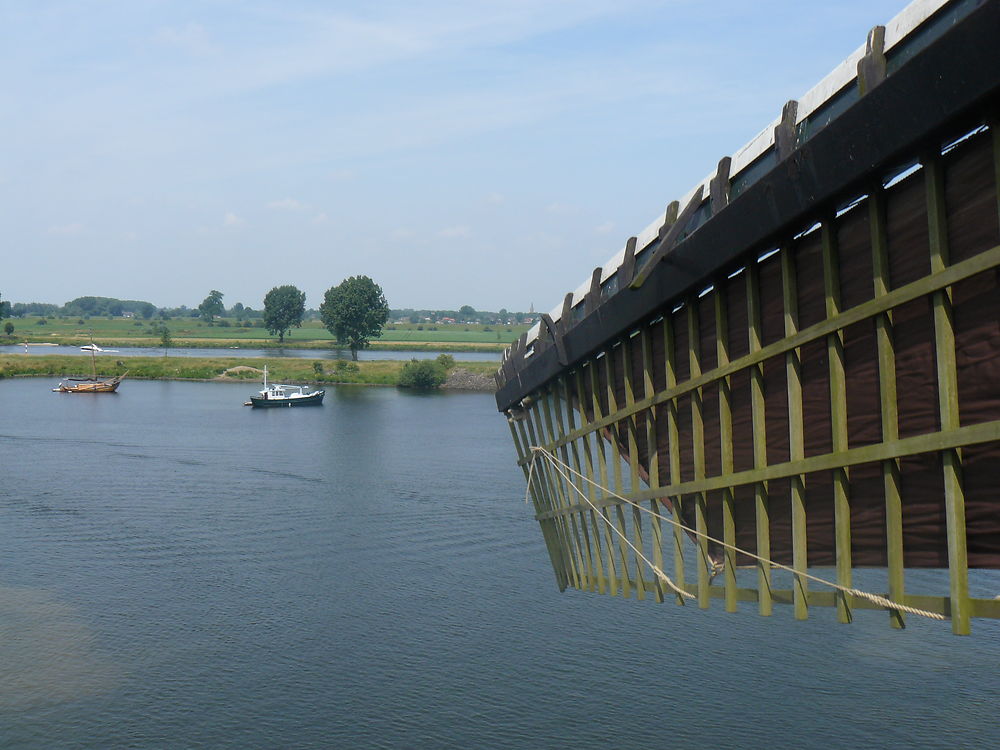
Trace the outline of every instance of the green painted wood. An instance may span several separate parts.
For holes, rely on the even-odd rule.
[[[602,536],[603,527],[597,511],[590,507],[588,513],[594,547],[594,560],[596,583],[600,594],[606,593],[604,584],[605,574],[603,561]],[[594,434],[586,434],[580,438],[582,451],[581,470],[586,479],[586,490],[588,498],[592,504],[596,496],[596,478],[595,455],[592,443]],[[586,395],[583,367],[576,369],[574,375],[581,424],[587,424],[590,419],[584,402]]]
[[[623,596],[629,599],[633,586],[633,576],[628,563],[629,551],[625,541],[627,535],[624,512],[619,501],[615,500],[613,507],[613,522],[617,531],[615,535],[617,544],[619,569]],[[620,345],[607,350],[604,358],[609,412],[616,414],[619,410],[614,385],[616,364],[615,359],[622,353],[623,347]],[[614,484],[612,489],[619,494],[624,494],[623,479],[620,454],[619,426],[616,422],[612,429],[613,447],[609,454],[609,458],[613,463]]]
[[[905,596],[905,587],[901,479],[898,459],[889,459],[881,462],[886,512],[887,567],[890,600],[902,602]],[[883,441],[894,441],[898,439],[898,408],[894,336],[891,310],[875,315],[882,437]],[[874,292],[875,299],[883,297],[890,291],[886,202],[883,186],[879,183],[869,193],[869,219],[872,249]],[[893,628],[905,628],[905,615],[897,610],[890,610],[890,623]]]
[[[680,449],[678,423],[678,405],[676,399],[666,401],[666,412],[668,440],[670,481],[671,485],[680,481]],[[673,515],[674,569],[675,583],[681,588],[685,587],[684,533],[680,527],[683,521],[682,514],[682,496],[676,495],[670,499]],[[674,330],[674,314],[664,316],[663,327],[665,367],[665,384],[667,392],[677,387],[676,363],[676,344]],[[675,600],[678,605],[685,605],[684,597],[675,593]]]
[[[607,509],[603,507],[600,511],[604,543],[606,554],[605,566],[608,572],[611,596],[617,595],[618,589],[618,578],[616,566],[614,543],[612,539],[611,523]],[[604,366],[599,360],[592,360],[589,366],[591,381],[592,407],[594,416],[592,422],[599,422],[602,417],[602,407],[600,401],[600,375],[597,368]],[[606,442],[602,433],[596,430],[593,434],[595,446],[597,453],[600,487],[608,487],[607,451],[605,446]],[[592,501],[598,505],[596,498]]]
[[[629,469],[629,493],[636,491],[640,486],[639,468],[640,460],[638,445],[636,415],[632,412],[626,422],[627,450]],[[635,336],[627,337],[622,345],[623,367],[623,375],[626,409],[631,410],[635,403],[635,376],[632,364]],[[642,511],[638,506],[632,506],[632,543],[637,550],[643,550]],[[646,592],[642,574],[645,565],[637,552],[633,552],[636,572],[635,580],[637,599],[645,600]]]
[[[785,353],[785,369],[787,386],[790,456],[791,461],[801,461],[804,456],[804,435],[800,353],[798,349],[793,349]],[[800,474],[791,476],[790,494],[792,517],[792,537],[793,567],[798,571],[804,571],[808,568],[807,553],[807,524],[805,502],[805,475]],[[781,261],[784,314],[784,331],[786,337],[794,336],[798,331],[798,315],[796,269],[792,252],[789,247],[782,247],[780,254]],[[806,619],[808,615],[808,580],[796,573],[795,580],[794,614],[796,619]]]
[[[945,510],[948,540],[952,627],[955,634],[969,634],[968,578],[964,494],[962,486],[961,457],[958,449],[942,451],[945,497]],[[932,296],[940,423],[943,431],[954,430],[960,426],[960,421],[953,313],[950,287],[934,291]],[[932,275],[942,273],[949,264],[949,256],[944,188],[944,166],[939,153],[935,151],[924,159],[931,268]]]
[[[802,330],[793,336],[784,338],[753,353],[732,361],[724,367],[718,367],[700,376],[668,388],[651,397],[636,401],[633,410],[640,410],[673,400],[715,381],[773,357],[781,355],[847,327],[874,317],[893,308],[950,286],[960,281],[1000,266],[1000,246],[996,246],[959,263],[947,266],[943,271],[922,278],[892,291],[881,297],[850,308],[834,318],[827,319]],[[616,409],[595,423],[591,429],[602,429],[629,416],[625,409]],[[566,439],[575,439],[579,435],[568,435]]]
[[[563,520],[557,517],[550,527],[560,562],[563,588],[572,585],[572,568]],[[534,472],[541,490],[540,494],[542,502],[548,507],[547,514],[553,514],[557,512],[558,508],[554,498],[554,489],[548,475],[549,471],[545,461],[536,461]],[[533,399],[530,404],[526,404],[526,411],[527,417],[525,421],[530,442],[529,446],[540,446],[540,431],[541,417],[537,399]]]
[[[564,439],[566,432],[575,430],[573,401],[569,385],[571,373],[556,380],[553,389],[558,415],[558,430],[560,437]],[[589,508],[579,512],[577,523],[583,538],[584,559],[587,591],[596,590],[596,580],[593,550],[589,525]],[[581,486],[582,482],[578,477],[582,472],[578,443],[579,439],[564,443],[562,448],[564,463],[573,467],[577,473],[572,480],[571,485],[576,488],[576,495],[582,492],[586,494],[586,488]]]
[[[750,396],[751,400],[754,471],[761,471],[767,466],[765,406],[763,368],[761,361],[750,364]],[[749,357],[753,356],[762,351],[761,314],[759,273],[757,263],[750,263],[746,269],[746,283],[749,345]],[[757,480],[754,484],[756,536],[756,553],[765,560],[770,558],[769,502],[766,482]],[[772,586],[770,565],[764,562],[758,562],[759,613],[763,616],[770,616],[773,611],[771,592]]]
[[[1000,420],[966,426],[950,431],[942,431],[914,436],[887,443],[882,443],[860,446],[838,454],[824,454],[808,457],[801,460],[769,465],[760,470],[749,470],[726,476],[716,476],[635,493],[631,499],[637,502],[642,502],[655,497],[672,499],[678,495],[717,490],[727,487],[736,487],[817,472],[830,471],[839,467],[848,467],[926,453],[936,452],[1000,440]],[[598,499],[595,505],[614,502],[614,498]]]
[[[645,436],[647,467],[647,485],[651,488],[660,487],[659,466],[658,427],[655,409],[651,408],[646,414],[646,427]],[[641,336],[643,371],[643,390],[645,397],[655,392],[654,379],[654,365],[651,327],[647,326],[643,330]],[[653,564],[662,571],[664,567],[661,521],[658,516],[662,511],[656,499],[651,499],[649,503],[653,519],[650,524],[653,560]],[[655,582],[654,597],[657,602],[664,602],[665,586],[657,576]]]
[[[707,538],[706,499],[702,491],[694,496],[697,538],[696,546],[699,551],[697,573],[698,605],[703,609],[711,605],[708,590],[712,573],[712,562],[709,555]],[[692,448],[695,480],[704,479],[706,475],[706,465],[704,439],[703,402],[701,389],[695,389],[690,393],[692,428]],[[690,301],[687,305],[688,347],[690,374],[691,379],[701,376],[700,337],[696,301]]]
[[[725,599],[725,608],[727,612],[735,612],[737,608],[736,556],[733,548],[736,543],[736,527],[733,489],[727,487],[722,490],[723,540],[728,546],[724,548],[724,584],[727,595]],[[732,420],[732,395],[729,377],[722,377],[719,382],[720,462],[721,473],[725,475],[733,473],[734,467],[733,427]],[[716,330],[716,349],[718,366],[725,366],[729,361],[729,332],[727,308],[727,302],[721,287],[717,285],[713,295]]]
[[[844,354],[844,331],[840,330],[827,336],[827,352],[830,387],[832,449],[835,453],[848,449],[847,399]],[[851,542],[851,510],[849,492],[849,477],[846,468],[838,468],[833,471],[833,491],[837,580],[840,585],[850,588],[852,577]],[[833,318],[841,313],[840,270],[839,254],[835,236],[836,229],[832,218],[828,217],[821,224],[826,318]],[[851,619],[850,607],[846,596],[841,596],[838,606],[838,622],[849,623]]]
[[[560,512],[563,525],[563,537],[566,548],[566,555],[570,563],[571,586],[578,589],[584,588],[584,573],[579,539],[575,525],[575,510],[567,514]],[[543,461],[538,464],[546,467],[550,486],[554,488],[553,499],[560,511],[578,508],[573,499],[569,497],[564,482],[554,468]],[[548,392],[541,392],[537,400],[542,418],[542,426],[544,444],[550,451],[556,439],[553,424],[552,411]]]

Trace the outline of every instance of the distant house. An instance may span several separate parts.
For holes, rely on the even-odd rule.
[[[122,317],[128,319],[130,319],[134,317],[134,313],[126,311],[122,313]]]
[[[457,321],[453,318],[447,317],[443,317],[439,319],[440,324],[441,323],[448,324],[455,324],[456,322]]]

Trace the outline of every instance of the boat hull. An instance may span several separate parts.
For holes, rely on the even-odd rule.
[[[250,397],[250,405],[255,408],[280,408],[306,406],[322,406],[323,398],[326,392],[321,390],[306,396],[283,398],[274,398]]]
[[[85,381],[68,384],[61,383],[52,391],[62,393],[86,393],[90,394],[103,393],[115,393],[125,376],[120,376],[108,380],[92,381]]]

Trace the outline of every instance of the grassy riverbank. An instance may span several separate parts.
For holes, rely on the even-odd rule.
[[[97,360],[98,376],[112,376],[128,370],[128,378],[137,379],[248,381],[248,385],[260,381],[264,364],[268,367],[269,380],[274,382],[328,384],[396,385],[405,361],[364,361],[355,363],[342,360],[329,360],[279,358],[272,360],[256,358],[222,357],[214,358],[170,357],[130,357],[120,360],[105,356]],[[89,358],[69,355],[0,355],[0,377],[33,376],[59,378],[89,375]],[[497,365],[490,362],[464,362],[451,369],[452,374],[461,371],[491,379]]]
[[[103,347],[159,347],[161,339],[157,327],[167,325],[174,346],[197,348],[288,348],[333,349],[335,343],[330,333],[316,321],[307,321],[301,328],[293,329],[282,343],[261,327],[245,327],[236,321],[220,320],[211,325],[199,320],[188,318],[141,321],[130,319],[94,319],[25,317],[10,320],[16,328],[12,336],[0,336],[2,343],[17,344],[26,341],[34,343],[53,343],[78,346],[90,342],[92,338]],[[471,324],[465,325],[392,324],[385,328],[381,338],[371,342],[371,349],[419,351],[423,350],[500,352],[526,330],[527,326],[495,327]]]

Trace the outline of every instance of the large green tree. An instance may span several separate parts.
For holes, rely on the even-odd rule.
[[[222,316],[225,311],[223,303],[223,294],[217,290],[211,290],[209,294],[199,306],[198,309],[201,317],[211,322],[215,317]]]
[[[283,342],[285,334],[293,327],[300,327],[305,311],[305,294],[292,285],[284,285],[270,289],[264,299],[264,308],[263,319],[265,328],[273,335],[279,335],[279,341]]]
[[[389,309],[381,288],[368,276],[355,276],[344,280],[341,284],[326,291],[323,302],[320,307],[320,314],[324,325],[341,345],[345,345],[350,348],[353,360],[357,360],[357,351],[367,347],[371,338],[381,337],[383,324],[388,320]]]

